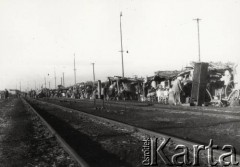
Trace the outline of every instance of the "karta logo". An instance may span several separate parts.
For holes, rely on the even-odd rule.
[[[160,157],[163,162],[167,165],[172,166],[181,166],[185,164],[185,165],[190,166],[197,166],[204,165],[199,163],[199,153],[201,150],[206,151],[207,156],[206,158],[207,162],[206,163],[210,166],[223,165],[221,166],[237,165],[240,163],[236,161],[236,152],[235,148],[231,145],[224,145],[222,148],[223,151],[226,151],[218,157],[218,161],[213,159],[213,149],[217,150],[218,146],[213,144],[213,140],[211,138],[208,146],[200,145],[193,145],[192,148],[188,148],[187,146],[180,144],[176,145],[174,152],[178,152],[176,153],[170,157],[168,156],[164,153],[164,149],[169,142],[170,142],[171,138],[165,139],[164,137],[160,145],[158,147],[158,138],[149,138],[144,140],[143,141],[143,145],[142,150],[144,154],[144,159],[141,163],[145,166],[156,166],[158,165],[157,158]],[[189,149],[193,150],[192,151],[192,160],[190,160],[189,151]]]

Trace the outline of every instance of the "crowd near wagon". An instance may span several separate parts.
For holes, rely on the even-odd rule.
[[[4,89],[6,90],[0,90],[0,99],[6,99],[14,97],[20,97],[21,93],[19,90],[15,89],[8,89],[10,90]]]
[[[145,77],[132,77],[134,78],[117,76],[109,77],[104,81],[91,82],[93,81],[77,83],[69,87],[65,87],[59,84],[57,89],[51,89],[43,88],[40,90],[32,90],[28,92],[29,96],[34,98],[51,97],[57,97],[79,99],[91,99],[114,100],[129,100],[145,102],[149,102],[167,104],[176,104],[176,99],[173,86],[175,82],[180,81],[181,85],[180,100],[180,104],[193,105],[239,105],[239,89],[235,88],[237,84],[237,66],[232,63],[211,62],[207,63],[193,62],[190,65],[179,71],[156,71],[153,76]]]

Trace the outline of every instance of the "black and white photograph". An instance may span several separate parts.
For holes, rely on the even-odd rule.
[[[0,0],[0,167],[145,167],[149,166],[162,167],[212,167],[235,167],[240,166],[240,0]]]

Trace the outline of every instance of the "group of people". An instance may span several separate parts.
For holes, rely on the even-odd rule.
[[[236,65],[233,70],[234,71],[225,70],[223,75],[222,76],[220,80],[221,81],[223,82],[223,94],[226,98],[234,89],[240,90],[240,65]],[[178,76],[175,81],[173,81],[171,90],[172,92],[173,97],[173,101],[174,105],[181,104],[181,94],[183,94],[185,93],[183,88],[184,79],[182,76]]]
[[[91,86],[86,85],[82,87],[83,86],[76,86],[68,90],[64,89],[64,90],[49,91],[49,96],[62,96],[72,98],[95,98],[95,96],[100,94],[97,92],[101,90],[101,97],[105,98],[110,99],[117,96],[117,94],[122,93],[122,96],[126,97],[130,96],[130,98],[136,96],[136,99],[140,99],[142,100],[142,96],[146,97],[146,101],[149,95],[153,95],[153,97],[157,98],[158,102],[162,101],[166,104],[171,100],[170,104],[179,105],[181,102],[187,101],[187,97],[191,98],[192,78],[193,75],[192,72],[183,74],[186,76],[181,75],[177,76],[175,80],[170,83],[166,81],[167,86],[162,86],[161,83],[159,85],[155,80],[150,82],[150,86],[143,86],[147,84],[145,82],[141,84],[133,85],[126,83],[117,84],[117,81],[110,84],[102,84],[100,90],[96,86],[94,90]],[[234,83],[235,88],[240,87],[240,66],[236,66],[237,71],[232,74],[228,71],[226,71],[221,80],[224,81],[225,89],[230,83]],[[186,83],[189,83],[187,87]],[[137,98],[139,95],[141,98]],[[126,94],[130,92],[131,94]],[[135,96],[131,95],[134,94]],[[168,98],[161,98],[166,97]]]
[[[0,99],[8,99],[9,97],[9,93],[7,89],[5,89],[5,91],[0,92]]]

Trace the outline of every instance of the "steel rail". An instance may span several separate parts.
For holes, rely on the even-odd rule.
[[[182,108],[180,109],[188,110],[199,111],[199,109],[204,110],[202,111],[219,112],[224,112],[223,108],[210,107],[192,106],[191,107],[187,106],[180,106],[166,105],[155,102],[149,102],[131,101],[125,101],[121,100],[117,101],[109,100],[105,100],[105,104],[111,104],[124,105],[128,105],[139,106],[139,107],[143,106],[147,106],[152,107],[157,109],[158,108],[167,109],[178,108],[176,109]],[[94,101],[90,99],[74,99],[63,97],[52,97],[50,98],[45,98],[47,99],[51,99],[67,101],[85,102],[93,103]],[[101,101],[100,99],[96,99],[96,101]],[[235,113],[234,111],[231,112]],[[236,108],[238,108],[237,106]]]
[[[25,99],[21,98],[21,99],[25,106],[29,109],[40,118],[40,119],[43,123],[49,130],[52,134],[52,135],[56,137],[57,140],[65,151],[74,159],[76,160],[81,167],[89,167],[89,165],[81,158],[67,142],[56,132],[52,126],[48,124],[46,120],[29,104]]]
[[[237,112],[229,112],[210,110],[210,109],[202,111],[197,111],[199,110],[195,109],[191,111],[190,109],[182,108],[182,110],[178,109],[171,108],[169,107],[165,107],[149,106],[149,108],[144,108],[144,110],[151,110],[162,109],[168,112],[185,112],[189,114],[199,115],[203,115],[217,117],[226,118],[236,119],[240,119],[240,116],[234,114],[237,114]],[[114,102],[110,101],[112,102],[105,102],[105,106],[109,105],[114,106],[124,106],[124,108],[131,109],[143,109],[142,106],[134,106],[136,105],[129,103],[131,102]],[[53,100],[57,100],[61,102],[63,99],[63,101],[72,102],[76,102],[80,103],[82,102],[93,103],[93,101],[89,100],[70,99],[64,98],[65,99],[56,98],[52,98]],[[95,102],[95,105],[100,105],[102,104],[98,104],[96,100]],[[233,114],[235,115],[230,115]]]
[[[120,122],[110,119],[102,117],[87,113],[77,110],[65,107],[55,104],[43,101],[35,100],[38,101],[40,103],[45,104],[52,105],[50,106],[56,107],[65,111],[68,111],[77,113],[83,116],[87,117],[103,122],[123,128],[133,131],[139,132],[142,134],[152,137],[160,138],[164,138],[166,139],[171,138],[171,139],[175,144],[179,144],[187,146],[189,148],[193,148],[194,145],[203,145],[198,143],[197,143],[186,140],[168,135],[162,133],[156,132],[146,129],[141,128],[124,123]],[[214,153],[215,157],[218,157],[223,154],[226,154],[227,152],[221,150],[217,150],[213,149],[213,155]],[[236,161],[240,162],[240,155],[236,155]],[[204,155],[206,154],[206,156],[207,156],[206,152]]]

